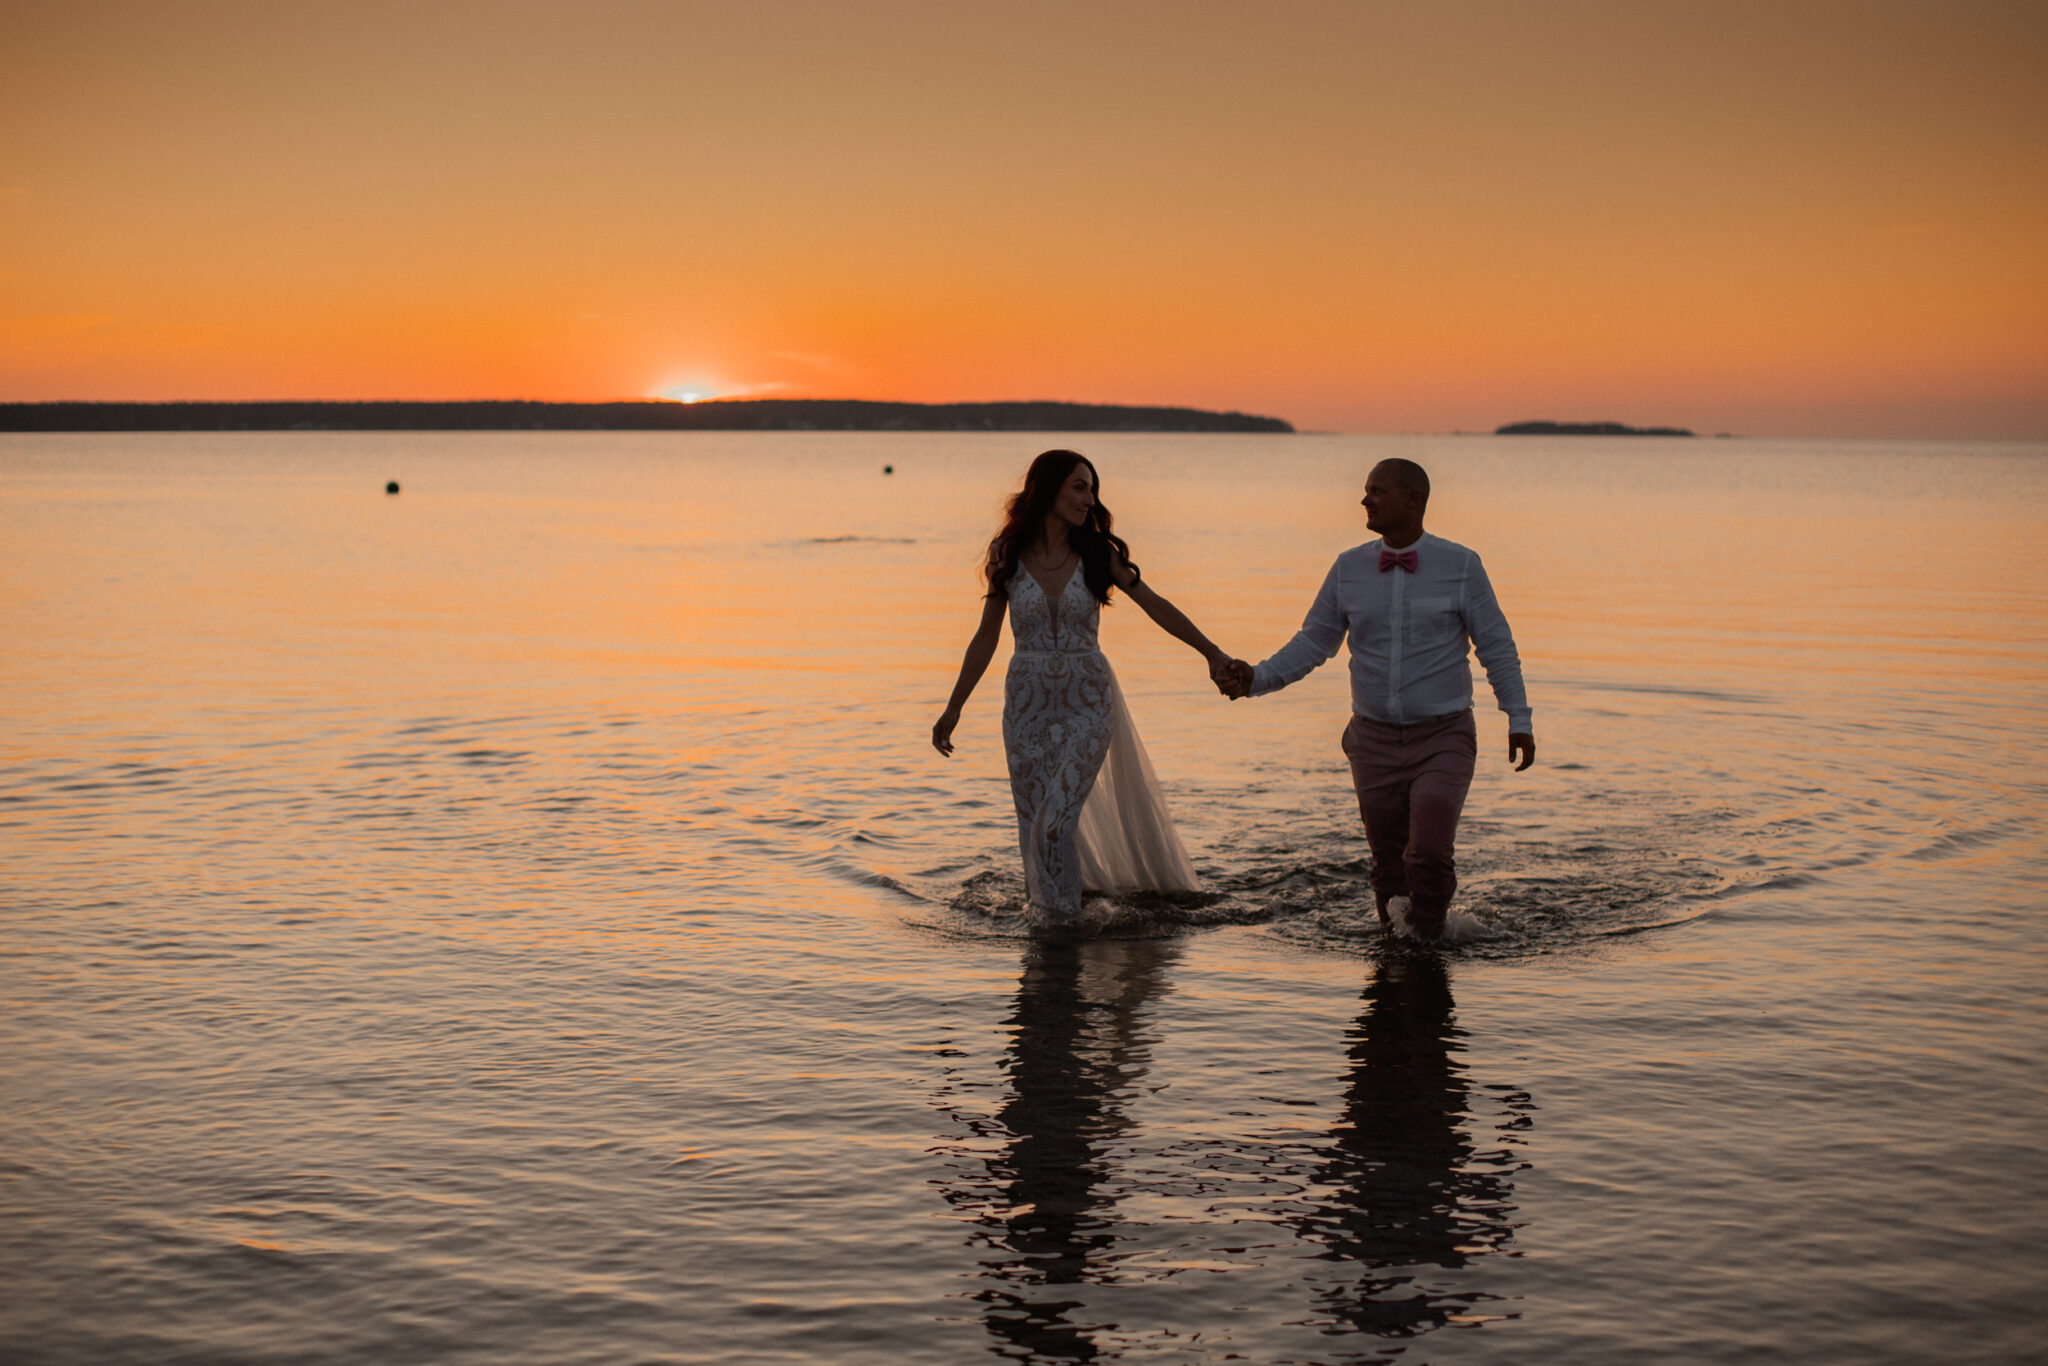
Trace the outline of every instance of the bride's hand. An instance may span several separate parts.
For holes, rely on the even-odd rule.
[[[1221,655],[1211,663],[1210,676],[1224,697],[1234,700],[1247,696],[1250,690],[1253,672],[1251,666],[1241,660]]]
[[[935,749],[943,755],[950,757],[953,750],[951,735],[960,718],[960,711],[956,708],[949,707],[932,727],[932,743]]]

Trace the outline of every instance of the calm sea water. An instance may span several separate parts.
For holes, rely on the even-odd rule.
[[[1194,904],[1113,906],[1121,935],[1061,949],[1032,946],[1006,928],[1018,881],[998,728],[1000,659],[944,761],[925,741],[978,611],[974,561],[1038,437],[528,433],[59,436],[0,440],[0,924],[0,1355],[15,1363],[693,1362],[2009,1362],[2039,1358],[2044,1125],[2048,447],[1466,438],[1084,437],[1148,579],[1228,648],[1256,660],[1287,639],[1336,550],[1365,539],[1356,491],[1373,460],[1401,453],[1433,471],[1432,530],[1481,549],[1523,648],[1541,763],[1514,775],[1490,698],[1462,844],[1462,904],[1501,923],[1500,938],[1440,953],[1390,946],[1373,929],[1338,734],[1347,704],[1342,658],[1279,698],[1224,703],[1194,657],[1122,604],[1103,636],[1209,890]]]

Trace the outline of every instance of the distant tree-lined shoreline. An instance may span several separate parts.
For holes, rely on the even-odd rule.
[[[1292,433],[1293,425],[1279,418],[1177,407],[1152,407],[1040,401],[928,404],[848,400],[752,399],[696,402],[631,401],[584,403],[507,400],[444,401],[61,402],[0,404],[0,431],[212,431],[539,430],[1030,431]]]

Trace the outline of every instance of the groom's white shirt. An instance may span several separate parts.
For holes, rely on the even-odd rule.
[[[1406,550],[1417,554],[1415,571],[1378,568],[1383,541],[1377,539],[1339,554],[1296,636],[1255,669],[1250,693],[1256,696],[1288,686],[1328,660],[1348,637],[1354,712],[1374,720],[1404,725],[1456,713],[1472,705],[1471,650],[1476,650],[1500,710],[1508,714],[1510,734],[1534,734],[1515,643],[1477,553],[1426,532]]]

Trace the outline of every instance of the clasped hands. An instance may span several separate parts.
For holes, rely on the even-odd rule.
[[[1219,654],[1210,662],[1209,675],[1224,697],[1234,700],[1248,696],[1252,685],[1254,669],[1252,665],[1242,660]]]

